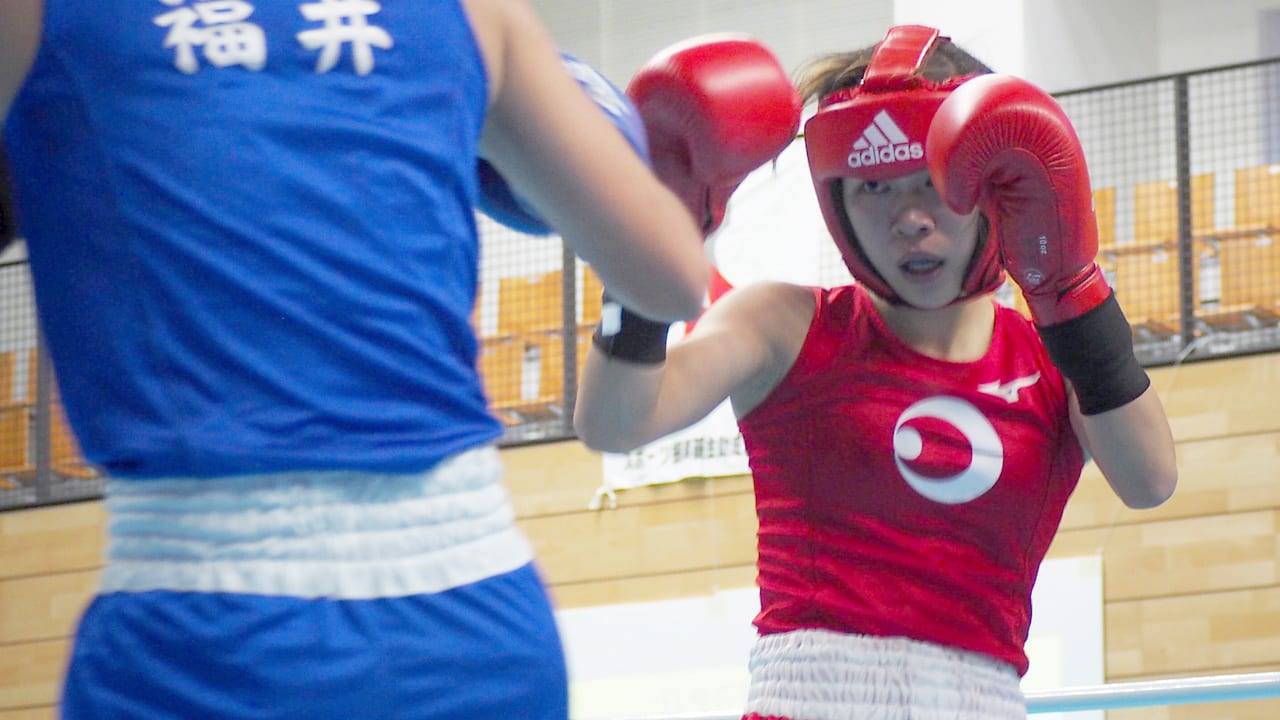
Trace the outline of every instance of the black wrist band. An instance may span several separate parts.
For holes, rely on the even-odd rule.
[[[7,161],[3,149],[0,147],[0,251],[4,250],[9,243],[17,236],[17,224],[12,185],[9,175]]]
[[[667,337],[670,324],[650,320],[628,310],[612,299],[605,293],[602,298],[602,317],[592,337],[593,344],[610,357],[641,364],[659,364],[665,362]]]
[[[1040,327],[1039,331],[1053,363],[1073,385],[1083,414],[1094,415],[1120,407],[1139,397],[1150,385],[1149,377],[1134,355],[1131,328],[1113,293],[1102,304],[1080,316],[1052,326]]]

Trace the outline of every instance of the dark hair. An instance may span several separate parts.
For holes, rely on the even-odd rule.
[[[856,86],[861,82],[877,45],[872,45],[858,50],[821,55],[805,63],[796,74],[796,86],[805,103],[822,98],[835,91]],[[922,74],[926,79],[939,82],[955,77],[974,74],[991,73],[992,69],[948,39],[944,39],[927,61]]]

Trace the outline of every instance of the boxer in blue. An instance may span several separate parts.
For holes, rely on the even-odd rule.
[[[78,627],[61,704],[65,718],[564,718],[568,712],[565,665],[548,598],[501,482],[500,426],[486,409],[471,324],[479,261],[474,206],[506,185],[593,267],[613,294],[657,320],[688,319],[699,313],[709,272],[698,222],[619,131],[634,120],[611,121],[567,71],[543,24],[524,0],[302,0],[285,4],[234,0],[6,0],[0,4],[0,117],[40,314],[67,414],[85,456],[108,474],[109,539],[102,585]],[[482,186],[477,171],[482,157],[498,179]]]

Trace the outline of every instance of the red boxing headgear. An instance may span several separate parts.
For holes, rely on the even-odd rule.
[[[807,155],[819,205],[830,232],[854,278],[891,303],[903,302],[868,260],[859,245],[846,216],[839,181],[843,178],[882,180],[926,170],[924,144],[931,121],[944,99],[971,75],[935,82],[922,77],[921,70],[940,42],[946,40],[936,28],[914,25],[893,26],[875,49],[859,86],[836,91],[820,99],[817,113],[807,121],[804,133]],[[956,301],[977,294],[995,290],[1003,280],[993,228],[975,250]]]

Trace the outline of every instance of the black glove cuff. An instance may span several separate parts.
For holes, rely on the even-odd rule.
[[[668,331],[670,324],[650,320],[630,311],[612,299],[606,292],[602,298],[602,317],[593,335],[593,344],[608,356],[639,364],[659,364],[665,362]]]
[[[1134,355],[1131,328],[1113,293],[1104,302],[1082,315],[1058,324],[1038,328],[1051,360],[1073,385],[1083,414],[1094,415],[1126,405],[1144,393],[1150,384],[1149,376]]]
[[[4,250],[7,246],[17,235],[17,223],[15,205],[13,198],[13,191],[8,169],[7,162],[3,149],[0,147],[0,251]]]

